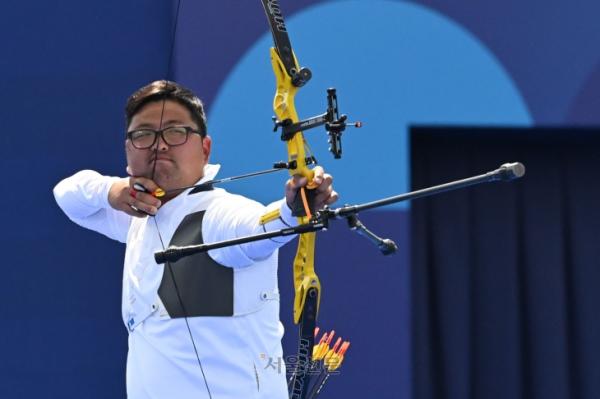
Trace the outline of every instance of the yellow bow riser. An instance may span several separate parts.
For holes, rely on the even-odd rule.
[[[315,233],[305,233],[300,236],[299,243],[294,263],[294,285],[295,289],[294,312],[294,323],[299,323],[306,298],[309,289],[314,288],[317,292],[317,310],[320,303],[320,294],[321,288],[319,279],[314,270]],[[272,66],[276,80],[276,90],[273,105],[278,121],[290,120],[293,124],[299,121],[294,101],[298,88],[292,84],[292,79],[287,73],[279,55],[275,48],[271,48],[270,53]],[[302,132],[298,132],[287,142],[288,156],[288,162],[295,161],[296,167],[290,170],[290,175],[300,175],[308,179],[310,183],[306,188],[311,189],[315,187],[312,183],[314,172],[308,168],[306,161],[305,140]],[[309,217],[305,216],[297,218],[300,224],[305,224],[309,222]],[[296,70],[299,70],[297,61],[294,54]]]

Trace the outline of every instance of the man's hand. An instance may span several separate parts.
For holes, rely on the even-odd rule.
[[[325,173],[322,167],[318,166],[313,169],[314,173],[313,183],[318,186],[313,190],[316,190],[316,195],[314,201],[314,206],[315,210],[322,209],[325,205],[329,205],[338,200],[338,194],[333,190],[332,183],[333,179],[331,175]],[[305,177],[295,176],[287,181],[285,187],[285,195],[287,204],[290,209],[293,209],[293,204],[300,188],[305,186],[309,183]]]
[[[144,217],[147,215],[155,215],[162,204],[161,201],[148,193],[154,192],[159,188],[156,183],[149,179],[141,177],[130,177],[130,178],[118,180],[111,187],[109,191],[108,200],[110,204],[114,209],[122,211],[134,217]],[[148,192],[139,191],[134,188],[135,183],[144,187]]]

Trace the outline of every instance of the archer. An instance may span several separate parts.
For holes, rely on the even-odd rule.
[[[300,189],[309,184],[316,186],[313,207],[319,209],[334,202],[338,196],[332,187],[332,177],[316,166],[312,181],[294,175],[285,184],[285,198],[265,206],[207,183],[213,182],[220,166],[209,164],[212,138],[207,134],[206,119],[202,103],[191,91],[174,82],[156,81],[135,92],[127,101],[125,146],[128,178],[103,176],[92,170],[81,171],[59,183],[54,190],[56,200],[68,217],[76,223],[126,244],[122,300],[122,315],[129,332],[129,348],[127,364],[127,392],[130,399],[157,397],[195,398],[234,397],[288,398],[288,392],[284,373],[265,365],[282,357],[281,341],[283,328],[279,320],[279,293],[277,283],[277,250],[292,237],[259,241],[193,255],[164,266],[156,264],[153,254],[169,245],[186,245],[212,242],[280,229],[298,224],[290,209]],[[201,190],[191,190],[200,184]]]

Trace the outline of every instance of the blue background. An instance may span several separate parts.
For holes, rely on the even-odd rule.
[[[20,2],[4,1],[1,15],[0,106],[3,128],[1,161],[6,178],[1,210],[5,251],[0,308],[4,317],[0,338],[3,360],[0,364],[0,397],[94,398],[123,397],[126,332],[120,321],[120,294],[123,247],[71,224],[54,205],[50,190],[59,179],[85,167],[115,175],[124,175],[123,134],[123,108],[126,97],[138,87],[167,75],[175,8],[171,1]],[[337,86],[341,110],[366,126],[345,133],[344,159],[334,162],[326,152],[325,136],[318,130],[306,133],[320,161],[334,173],[343,202],[359,202],[410,190],[407,127],[422,124],[512,126],[599,125],[600,100],[599,3],[591,1],[427,1],[411,2],[370,0],[324,1],[281,1],[299,63],[311,68],[315,78],[299,93],[297,103],[301,118],[324,112],[326,87]],[[317,264],[324,288],[320,324],[353,341],[342,375],[329,383],[329,397],[362,397],[377,391],[377,398],[407,398],[411,396],[408,224],[410,209],[404,205],[364,215],[364,221],[383,235],[392,237],[404,251],[393,259],[384,258],[340,225],[319,237]],[[271,162],[285,158],[284,148],[271,130],[273,81],[267,56],[271,38],[260,2],[228,0],[193,2],[184,0],[177,27],[171,77],[197,91],[209,110],[209,130],[214,142],[212,161],[224,164],[223,176],[268,167]],[[282,317],[288,332],[283,342],[288,353],[295,352],[295,330],[291,323],[291,282],[286,266],[294,251],[291,247],[282,253]],[[266,202],[280,197],[283,175],[231,185],[230,189]]]

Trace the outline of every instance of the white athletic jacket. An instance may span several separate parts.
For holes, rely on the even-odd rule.
[[[103,176],[94,171],[84,170],[60,182],[54,189],[55,198],[62,209],[75,223],[127,244],[124,266],[122,304],[123,320],[129,331],[129,349],[127,365],[127,390],[129,399],[201,399],[266,398],[283,399],[288,398],[281,344],[283,328],[279,320],[279,295],[277,281],[277,249],[292,237],[260,241],[199,254],[171,263],[183,309],[168,268],[155,262],[153,253],[167,246],[207,243],[283,228],[297,223],[283,199],[266,206],[218,188],[190,195],[188,189],[162,206],[155,217],[134,218],[112,208],[108,203],[108,189],[117,178]],[[263,226],[257,222],[264,213],[279,208],[281,217]],[[203,181],[212,180],[219,170],[219,165],[206,165]],[[187,321],[203,368],[199,365],[183,313],[188,315]]]

